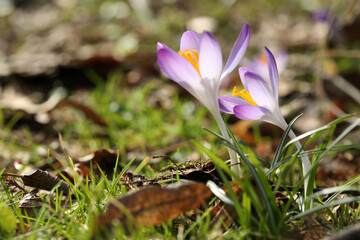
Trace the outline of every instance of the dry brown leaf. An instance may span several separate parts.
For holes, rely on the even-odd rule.
[[[22,110],[27,113],[36,115],[37,114],[45,114],[56,106],[62,98],[62,95],[60,91],[56,91],[45,101],[39,104],[33,102],[31,98],[24,93],[20,92],[20,90],[15,87],[10,85],[4,89],[0,97],[0,104],[4,110],[5,109]]]
[[[103,172],[109,177],[112,177],[113,172],[118,158],[119,157],[119,163],[121,159],[120,155],[118,157],[118,152],[114,150],[102,148],[92,153],[77,159],[74,159],[75,162],[79,162],[82,166],[78,168],[84,167],[90,169],[91,164],[93,170],[96,175],[101,176],[101,173],[98,167],[100,167]],[[118,163],[117,170],[119,173],[122,169],[119,165]]]
[[[156,178],[148,179],[144,175],[134,174],[127,172],[121,177],[122,185],[126,185],[128,189],[133,189],[137,187],[142,187],[150,185],[157,185],[161,182],[165,180],[178,179],[176,178],[184,179],[196,182],[206,183],[210,180],[218,185],[222,184],[218,175],[212,162],[208,162],[204,164],[200,162],[192,162],[187,165],[183,166],[172,165],[162,170],[166,173],[161,174]]]
[[[212,193],[206,185],[199,183],[175,183],[177,184],[172,184],[165,188],[155,187],[148,187],[126,195],[112,202],[108,207],[105,214],[97,219],[97,225],[101,230],[114,219],[118,220],[123,226],[131,225],[136,222],[145,226],[154,226],[175,218],[188,211],[198,208]]]
[[[56,177],[51,175],[48,172],[38,169],[35,172],[29,175],[25,175],[21,177],[25,185],[28,186],[50,191],[56,185],[61,181],[60,185],[58,189],[67,195],[69,192],[69,187],[68,183],[65,182]]]
[[[23,182],[25,186],[33,187],[39,189],[50,191],[51,190],[61,181],[60,185],[58,188],[58,190],[63,192],[66,196],[69,192],[69,184],[63,181],[55,176],[53,176],[46,171],[44,171],[40,169],[35,169],[31,174],[23,175],[11,173],[4,172],[1,176],[8,177],[16,177],[22,179]]]
[[[70,157],[65,154],[61,154],[49,148],[50,154],[54,159],[51,163],[46,163],[38,167],[42,170],[51,171],[55,168],[59,170],[71,181],[73,181],[74,173],[81,175],[79,176],[87,177],[91,178],[91,169],[96,176],[101,176],[101,170],[108,178],[112,178],[117,158],[118,160],[118,152],[114,150],[102,148],[98,150],[87,155],[83,156],[79,158],[71,157],[74,164],[74,169],[70,166],[67,159]],[[117,169],[118,174],[122,169],[119,163]],[[58,173],[56,176],[61,179],[62,178]]]
[[[37,195],[38,190],[36,189],[27,194],[21,199],[19,203],[19,207],[22,213],[30,217],[36,217],[36,213],[43,207],[44,203],[40,197],[38,196]]]
[[[325,233],[324,225],[319,222],[320,219],[316,219],[320,217],[319,215],[311,215],[304,218],[304,226],[300,228],[297,228],[294,235],[295,239],[309,240],[320,239],[324,237],[324,231]]]

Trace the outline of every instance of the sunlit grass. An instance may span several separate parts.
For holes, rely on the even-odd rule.
[[[341,140],[360,123],[356,122],[347,127],[337,136],[333,136],[337,125],[345,120],[348,116],[336,120],[322,127],[303,134],[294,140],[304,140],[305,151],[298,151],[292,146],[293,141],[288,142],[285,133],[281,140],[270,165],[266,164],[256,156],[255,151],[237,141],[232,145],[228,143],[222,144],[223,140],[199,127],[204,125],[213,131],[217,129],[205,109],[195,106],[190,95],[181,100],[177,94],[168,97],[173,106],[169,108],[157,107],[148,103],[149,97],[156,95],[159,88],[164,87],[166,83],[158,81],[145,83],[135,88],[130,89],[122,86],[121,76],[114,75],[107,80],[99,80],[96,88],[89,93],[89,106],[104,118],[108,126],[99,126],[79,114],[78,121],[67,125],[61,130],[63,141],[68,144],[78,141],[84,146],[94,150],[104,146],[119,149],[119,153],[116,167],[122,167],[122,171],[108,179],[103,172],[101,176],[91,175],[91,180],[79,176],[74,178],[75,182],[68,182],[71,186],[71,196],[63,196],[55,187],[50,193],[40,192],[40,197],[45,204],[38,210],[35,216],[29,216],[19,208],[19,201],[24,197],[24,193],[13,193],[2,183],[0,203],[5,203],[12,207],[17,218],[18,229],[16,233],[17,239],[27,239],[50,238],[56,234],[61,238],[74,239],[91,239],[95,228],[94,220],[105,211],[108,202],[112,199],[125,195],[128,191],[121,183],[120,177],[128,170],[145,175],[150,178],[156,176],[158,170],[169,162],[163,161],[150,171],[146,168],[147,162],[144,158],[127,160],[122,155],[137,147],[145,153],[150,149],[159,148],[180,142],[187,142],[183,148],[173,150],[175,160],[185,161],[184,156],[195,151],[204,160],[210,160],[214,162],[224,184],[229,191],[227,198],[237,214],[232,227],[228,231],[222,222],[211,225],[210,209],[214,202],[210,202],[208,208],[202,209],[195,219],[185,215],[156,227],[143,227],[139,226],[135,229],[124,229],[115,222],[109,232],[101,233],[116,239],[175,238],[179,237],[199,239],[221,237],[225,239],[272,239],[291,236],[296,230],[296,226],[303,226],[305,218],[312,214],[321,215],[327,218],[328,232],[338,230],[359,221],[360,208],[353,203],[360,198],[340,194],[347,190],[359,190],[353,185],[360,181],[360,177],[355,177],[337,188],[330,188],[312,193],[312,189],[316,187],[315,179],[318,165],[323,158],[329,154],[334,157],[338,152],[354,149],[360,149],[359,145],[341,145]],[[219,155],[225,152],[225,145],[232,147],[241,157],[243,166],[243,179],[233,175],[230,169]],[[299,159],[300,155],[310,155],[313,161],[310,176],[311,189],[303,196],[303,179],[301,175],[301,163]],[[31,149],[32,158],[41,161],[35,152],[39,144],[34,143],[29,146],[20,146],[9,136],[10,141],[1,140],[5,147],[15,150]],[[235,194],[230,186],[229,176],[233,177],[243,191],[240,198]],[[289,199],[278,206],[276,193],[281,190],[283,194]],[[15,115],[6,128],[8,135],[18,119]],[[25,130],[26,142],[33,142],[30,130]],[[179,181],[178,175],[171,182]],[[321,197],[328,195],[327,201]],[[101,240],[104,235],[96,235]],[[315,147],[309,150],[310,145]]]

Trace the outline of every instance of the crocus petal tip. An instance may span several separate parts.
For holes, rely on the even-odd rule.
[[[157,50],[159,50],[165,47],[165,44],[163,44],[159,42],[157,44]]]
[[[251,71],[249,68],[245,67],[241,67],[238,69],[240,76],[241,76],[245,75],[247,72]]]
[[[207,37],[211,38],[211,39],[216,41],[217,43],[217,41],[214,35],[209,32],[210,31],[204,30],[202,34],[203,37]]]
[[[264,45],[265,52],[270,54],[273,55],[271,51],[265,46]]]
[[[245,23],[243,28],[244,28],[247,33],[247,36],[250,32],[250,28],[248,23]]]

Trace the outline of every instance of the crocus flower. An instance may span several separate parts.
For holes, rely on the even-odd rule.
[[[261,120],[278,126],[284,130],[286,129],[288,125],[285,120],[280,111],[278,99],[278,94],[279,80],[277,66],[275,59],[272,53],[265,47],[265,51],[268,69],[268,74],[270,81],[269,86],[267,83],[259,74],[248,68],[243,67],[239,69],[240,78],[245,89],[240,91],[234,86],[233,95],[238,96],[242,98],[234,97],[219,97],[219,103],[221,111],[231,114],[234,114],[237,118],[245,120]],[[310,161],[305,155],[302,159],[303,171],[304,176],[310,171]],[[292,130],[288,135],[292,138],[296,137]],[[295,144],[298,149],[302,148],[300,143],[296,142]],[[307,177],[305,183],[305,191],[306,193],[308,179]]]
[[[245,24],[236,41],[224,68],[221,49],[215,37],[210,33],[205,31],[201,34],[191,31],[187,31],[182,35],[180,45],[180,51],[176,52],[164,44],[158,42],[157,49],[157,54],[158,64],[162,72],[168,77],[184,88],[208,108],[210,112],[214,117],[224,137],[229,140],[229,136],[219,110],[218,93],[221,82],[236,68],[244,54],[248,45],[250,32],[248,24]],[[229,149],[229,153],[233,164],[238,162],[235,152]]]

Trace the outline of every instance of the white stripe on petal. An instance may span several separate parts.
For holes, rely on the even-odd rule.
[[[269,87],[265,81],[261,76],[254,72],[250,70],[249,70],[243,73],[243,83],[245,82],[244,86],[245,88],[250,94],[253,99],[256,103],[257,105],[262,106],[268,108],[268,110],[273,111],[278,107],[275,99]]]
[[[184,51],[190,49],[190,50],[195,49],[193,50],[199,51],[199,50],[201,35],[195,32],[191,31],[187,31],[185,32],[184,32],[181,38],[180,45],[180,51]]]
[[[172,80],[176,82],[196,97],[198,97],[198,93],[202,91],[203,87],[201,82],[201,78],[195,68],[183,57],[168,47],[164,47],[157,51],[158,64],[162,72],[166,75]]]
[[[206,86],[210,88],[212,93],[216,93],[215,99],[217,95],[219,89],[220,83],[220,75],[222,71],[222,55],[220,47],[214,36],[209,33],[205,31],[202,35],[200,44],[199,55],[199,67],[202,78]]]
[[[268,113],[268,110],[264,108],[259,106],[249,105],[239,105],[234,107],[234,113],[237,118],[245,120],[259,120],[265,115]]]

